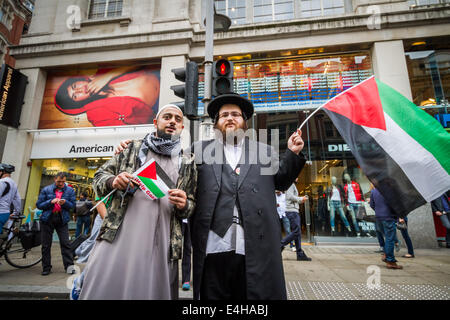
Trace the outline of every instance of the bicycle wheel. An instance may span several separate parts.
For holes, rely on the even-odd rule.
[[[41,246],[34,247],[30,249],[24,249],[17,235],[14,235],[6,244],[5,258],[8,263],[12,266],[18,268],[26,268],[31,267],[39,263],[42,259]]]

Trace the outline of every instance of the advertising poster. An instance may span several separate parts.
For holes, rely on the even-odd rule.
[[[48,74],[38,128],[43,129],[91,127],[116,126],[151,124],[157,112],[160,88],[160,66],[124,66],[126,67],[106,68],[53,72]]]

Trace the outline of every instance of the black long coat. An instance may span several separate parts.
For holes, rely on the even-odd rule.
[[[278,156],[270,146],[246,138],[240,163],[240,173],[238,183],[238,194],[242,214],[245,239],[245,257],[247,288],[247,296],[248,300],[273,299],[281,300],[286,299],[286,291],[280,246],[281,234],[281,229],[276,207],[275,189],[283,191],[288,189],[298,176],[305,163],[303,155],[297,155],[288,149],[283,159],[278,161]],[[193,145],[195,154],[198,172],[198,178],[196,202],[196,208],[191,221],[192,225],[193,271],[194,299],[199,299],[208,236],[217,198],[219,194],[223,159],[223,144],[215,140],[197,142]]]

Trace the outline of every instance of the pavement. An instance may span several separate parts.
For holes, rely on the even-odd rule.
[[[450,249],[445,248],[433,249],[415,249],[415,258],[407,259],[400,257],[407,252],[402,248],[396,255],[399,264],[403,266],[404,270],[390,270],[386,268],[375,246],[316,246],[304,244],[303,249],[312,261],[297,261],[295,253],[286,248],[283,252],[283,262],[285,273],[287,294],[289,300],[450,300]],[[55,242],[52,247],[52,261],[53,269],[51,274],[47,276],[41,276],[41,264],[27,269],[17,269],[11,266],[1,257],[0,262],[0,299],[68,299],[70,286],[74,276],[64,273],[59,245]],[[192,287],[190,291],[180,291],[180,299],[192,299]],[[85,265],[81,263],[78,267],[82,270]]]

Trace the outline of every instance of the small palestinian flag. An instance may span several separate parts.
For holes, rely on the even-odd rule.
[[[364,173],[380,192],[395,212],[402,217],[418,207],[437,198],[450,189],[450,136],[435,119],[392,88],[372,77],[338,95],[324,105],[324,109],[348,145],[361,168]]]
[[[140,168],[134,173],[135,181],[139,183],[139,188],[149,197],[153,200],[163,198],[167,194],[169,189],[175,188],[175,184],[173,182],[153,158],[152,159],[147,162]]]

